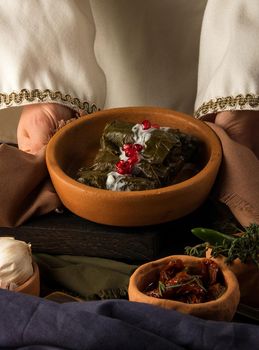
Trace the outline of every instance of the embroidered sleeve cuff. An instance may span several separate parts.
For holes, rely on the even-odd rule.
[[[239,94],[234,96],[219,97],[215,99],[212,99],[207,102],[204,102],[201,106],[196,109],[195,113],[195,117],[200,119],[210,114],[214,114],[222,111],[229,110],[259,110],[259,94],[250,94],[242,95],[244,94]]]
[[[37,89],[30,90],[26,89],[22,89],[20,92],[16,92],[6,93],[0,92],[0,109],[13,106],[20,106],[28,104],[37,103],[47,103],[51,102],[55,103],[59,103],[69,107],[75,110],[81,114],[89,114],[94,112],[98,110],[97,106],[94,103],[92,104],[87,101],[80,100],[79,98],[71,96],[70,94],[65,94],[59,91],[52,91],[48,89],[43,90]]]

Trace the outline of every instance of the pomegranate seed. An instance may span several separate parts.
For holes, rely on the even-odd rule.
[[[151,124],[149,120],[145,120],[143,121],[142,122],[142,126],[144,130],[146,130],[150,128],[151,126]]]
[[[128,159],[128,161],[131,166],[131,167],[139,161],[139,159],[136,153],[135,155],[134,155]]]
[[[122,147],[122,150],[125,151],[129,149],[133,148],[133,144],[131,143],[126,143],[128,144],[124,144]]]
[[[125,154],[127,157],[131,157],[135,155],[136,154],[136,150],[133,148],[131,149],[125,150]]]
[[[130,174],[132,169],[132,167],[130,163],[130,162],[122,160],[121,160],[116,163],[116,171],[120,174]]]
[[[134,144],[133,147],[137,152],[141,152],[143,148],[144,147],[140,144]]]
[[[161,127],[157,124],[152,124],[152,126],[151,124],[152,128],[160,129],[159,128]]]

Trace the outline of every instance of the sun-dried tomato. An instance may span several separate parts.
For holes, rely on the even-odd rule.
[[[219,270],[217,263],[210,259],[204,259],[192,266],[185,266],[182,260],[178,259],[174,259],[161,269],[159,276],[159,281],[156,283],[151,283],[152,288],[147,290],[146,294],[153,297],[171,299],[191,304],[196,303],[200,303],[216,299],[223,293],[224,293],[225,287],[220,281]]]

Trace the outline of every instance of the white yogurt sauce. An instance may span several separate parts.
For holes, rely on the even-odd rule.
[[[151,127],[151,128],[144,130],[142,124],[137,124],[132,127],[133,136],[134,142],[141,145],[145,148],[146,143],[150,138],[153,131],[157,129]]]
[[[150,138],[153,131],[157,130],[157,128],[152,127],[152,126],[148,129],[144,130],[142,124],[137,124],[133,126],[132,130],[134,135],[133,136],[135,143],[139,144],[143,146],[144,149],[146,145],[146,143]],[[161,127],[158,129],[162,130],[166,131],[171,128],[167,127]]]
[[[106,183],[106,187],[108,190],[117,191],[121,191],[121,188],[125,185],[124,178],[125,180],[125,175],[122,175],[118,173],[113,171],[113,172],[108,173]]]
[[[127,161],[128,159],[128,158],[125,153],[126,152],[121,149],[123,148],[120,148],[120,153],[121,151],[119,158],[120,160]]]

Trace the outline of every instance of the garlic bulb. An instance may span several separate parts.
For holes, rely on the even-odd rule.
[[[17,240],[12,237],[0,237],[0,288],[3,288],[13,290],[31,277],[33,273],[32,257],[31,250],[31,245],[23,241]]]

